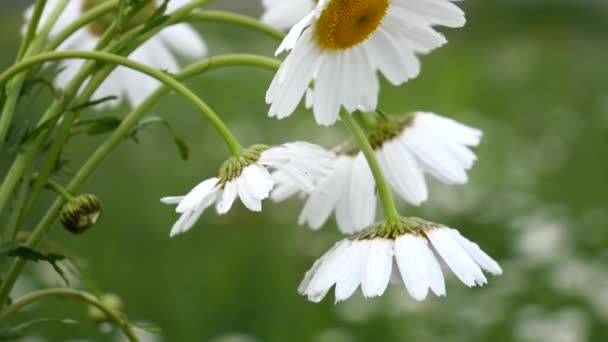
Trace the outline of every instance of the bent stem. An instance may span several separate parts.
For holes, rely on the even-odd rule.
[[[340,117],[345,126],[350,130],[358,146],[364,155],[375,179],[376,185],[384,215],[387,222],[397,222],[400,217],[396,208],[392,194],[387,184],[381,169],[378,163],[371,145],[367,137],[364,132],[354,119],[349,113],[342,111]]]
[[[162,96],[169,92],[172,88],[164,84],[152,94],[137,108],[129,114],[87,161],[66,188],[68,192],[75,193],[83,184],[116,145],[122,141],[137,124],[141,118],[156,102]],[[176,80],[182,80],[210,70],[232,66],[252,66],[265,69],[276,70],[281,62],[268,57],[244,54],[236,54],[211,57],[193,64],[186,68],[180,73],[176,75]],[[35,248],[51,227],[56,218],[63,203],[63,198],[58,198],[53,203],[31,234],[26,244],[28,247]],[[15,259],[12,264],[0,289],[0,308],[5,301],[26,262],[22,259]]]
[[[74,298],[83,301],[88,304],[93,305],[101,311],[120,328],[130,341],[138,341],[137,337],[133,331],[129,323],[122,317],[120,313],[108,307],[90,293],[67,288],[52,288],[43,290],[32,292],[16,300],[10,305],[0,311],[0,321],[13,314],[25,307],[41,299],[49,297],[63,297]]]
[[[24,70],[36,65],[51,61],[74,58],[86,59],[117,64],[143,73],[154,78],[170,87],[178,93],[182,95],[197,107],[213,125],[221,136],[232,154],[237,155],[241,152],[242,148],[236,138],[219,117],[210,107],[190,90],[168,74],[150,67],[144,64],[136,62],[127,58],[109,53],[97,51],[61,51],[45,53],[29,58],[25,59],[10,68],[0,75],[0,85],[4,84],[15,75]]]
[[[203,12],[193,12],[183,16],[180,21],[187,22],[196,22],[200,21],[205,22],[213,22],[231,24],[254,30],[277,40],[283,40],[285,37],[285,33],[276,29],[269,25],[265,24],[254,18],[247,16],[230,12],[215,10],[207,10]]]

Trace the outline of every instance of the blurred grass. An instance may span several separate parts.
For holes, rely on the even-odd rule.
[[[126,140],[101,167],[85,188],[103,199],[104,216],[100,224],[83,236],[70,236],[56,226],[51,237],[82,257],[100,289],[121,295],[130,318],[149,321],[161,327],[166,341],[206,341],[237,332],[261,341],[359,341],[377,340],[507,341],[528,339],[525,323],[540,306],[543,319],[551,319],[563,309],[575,310],[584,322],[572,341],[604,341],[608,336],[606,295],[593,299],[555,287],[552,276],[567,260],[580,260],[597,272],[608,272],[606,260],[608,187],[606,154],[608,143],[608,10],[602,2],[502,1],[465,2],[469,22],[463,30],[444,30],[450,44],[424,58],[421,77],[399,88],[384,85],[380,106],[392,114],[424,109],[453,117],[484,130],[484,140],[478,151],[479,159],[466,186],[451,187],[434,184],[429,202],[418,209],[402,204],[402,211],[455,226],[503,263],[505,276],[491,279],[489,285],[481,289],[467,289],[453,280],[448,284],[448,298],[430,298],[421,306],[410,301],[402,288],[392,287],[383,298],[363,301],[359,297],[334,306],[330,294],[322,304],[311,304],[295,292],[299,281],[312,262],[340,237],[333,224],[316,233],[294,224],[301,204],[297,199],[281,205],[265,202],[264,215],[250,213],[239,205],[226,216],[218,217],[210,210],[190,233],[170,240],[167,233],[176,216],[171,208],[158,202],[161,196],[185,193],[196,183],[214,174],[227,152],[216,134],[188,103],[171,94],[152,111],[168,119],[191,148],[191,160],[182,163],[166,131],[154,127],[142,133],[140,145]],[[261,71],[237,68],[209,73],[188,81],[189,85],[217,111],[245,144],[272,143],[304,139],[332,146],[346,137],[341,127],[319,128],[304,110],[283,121],[265,118],[264,92],[273,75]],[[114,340],[114,335],[102,335],[85,317],[81,305],[54,299],[18,316],[20,320],[41,315],[82,320],[81,324],[67,328],[51,325],[37,331],[52,341],[72,339]],[[198,25],[214,54],[229,52],[256,52],[269,54],[277,43],[240,29],[214,25]],[[535,249],[542,250],[552,240],[530,240],[539,246],[522,252],[522,239],[549,224],[555,225],[565,241],[548,262],[537,264]],[[100,139],[76,137],[65,151],[75,169],[89,155]],[[49,96],[28,97],[19,107],[20,126],[33,120],[45,107]],[[18,42],[16,33],[0,37],[0,67],[10,66]],[[20,13],[2,12],[1,32],[18,32]],[[0,170],[4,170],[10,161],[2,159]],[[596,281],[608,285],[608,276]],[[115,112],[124,116],[126,107]]]

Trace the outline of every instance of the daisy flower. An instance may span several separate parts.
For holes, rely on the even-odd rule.
[[[376,297],[384,293],[391,279],[397,279],[397,283],[404,285],[410,295],[416,300],[423,301],[430,290],[438,296],[446,296],[445,280],[438,256],[467,287],[480,286],[488,282],[482,270],[498,275],[502,274],[502,270],[498,263],[481,250],[478,245],[465,238],[456,230],[445,226],[425,223],[424,226],[413,229],[407,227],[407,223],[393,225],[383,223],[356,237],[340,241],[320,258],[306,274],[298,290],[300,294],[307,296],[313,302],[320,302],[334,285],[336,302],[349,298],[360,285],[364,297]]]
[[[286,30],[289,29],[314,9],[316,5],[317,0],[263,0],[262,3],[264,10],[261,18],[262,22],[282,30]]]
[[[419,205],[428,198],[428,190],[424,175],[428,173],[442,182],[448,184],[465,184],[468,179],[466,171],[470,169],[476,160],[476,155],[468,148],[479,145],[482,134],[480,130],[467,126],[456,121],[433,113],[423,112],[417,112],[398,122],[387,122],[371,135],[370,140],[381,168],[391,188],[395,191],[404,199],[414,205]]]
[[[177,204],[176,212],[182,215],[171,228],[170,237],[187,231],[193,226],[206,209],[215,204],[218,214],[224,214],[229,211],[237,197],[251,211],[259,212],[262,208],[262,201],[268,197],[275,184],[270,172],[277,171],[290,178],[290,182],[300,191],[309,192],[314,190],[314,184],[318,178],[323,177],[332,167],[332,157],[331,153],[316,145],[303,142],[294,142],[270,148],[262,145],[256,145],[246,150],[240,155],[227,160],[221,168],[218,176],[203,181],[184,196],[165,197],[160,200],[166,204]]]
[[[192,59],[202,58],[207,52],[206,45],[199,35],[189,24],[177,24],[164,29],[144,43],[129,55],[130,59],[155,68],[175,72],[179,71],[179,65],[175,57],[174,52]],[[148,76],[133,70],[119,66],[111,73],[93,95],[96,99],[114,95],[120,98],[126,97],[132,106],[137,106],[161,84]],[[93,50],[107,27],[114,21],[114,15],[108,15],[97,20],[76,32],[59,46],[58,50]],[[49,37],[53,38],[63,29],[79,18],[83,13],[99,4],[98,0],[74,0],[68,2],[67,6],[50,32]],[[59,63],[60,72],[54,81],[61,87],[66,86],[85,62],[79,59],[69,59]],[[162,1],[153,0],[130,22],[134,25],[142,23],[157,10]],[[40,27],[44,24],[57,4],[59,0],[48,0],[42,15]],[[187,0],[173,0],[168,3],[167,12],[171,13],[188,2]],[[116,107],[119,103],[115,101],[107,101],[95,107],[100,110],[109,106]],[[25,12],[25,28],[31,19],[33,7],[29,7]]]
[[[316,230],[323,226],[334,210],[339,229],[344,233],[353,233],[369,226],[375,219],[376,205],[375,182],[366,160],[360,152],[342,154],[334,153],[332,171],[318,179],[313,191],[303,194],[308,197],[297,222],[301,225],[305,224]],[[272,174],[276,184],[271,197],[276,201],[282,201],[293,195],[301,192],[297,184],[293,183],[292,178],[279,171]]]
[[[391,84],[398,85],[417,76],[420,70],[420,63],[416,55],[429,52],[447,42],[444,36],[434,30],[432,26],[462,27],[465,23],[464,13],[449,0],[321,0],[314,9],[294,26],[278,48],[277,54],[287,50],[291,50],[275,76],[266,94],[266,102],[270,105],[269,116],[283,118],[292,114],[313,81],[315,85],[310,92],[313,111],[317,122],[322,125],[330,125],[336,122],[341,106],[350,112],[361,109],[371,111],[377,107],[379,89],[378,70]]]

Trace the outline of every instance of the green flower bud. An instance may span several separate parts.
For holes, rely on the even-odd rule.
[[[103,294],[98,300],[106,307],[113,311],[118,312],[122,311],[123,307],[123,303],[121,299],[118,295],[111,293]],[[88,306],[88,315],[91,319],[97,323],[107,322],[109,319],[105,313],[95,306]]]
[[[101,202],[95,195],[89,194],[84,194],[73,199],[63,206],[60,213],[60,221],[65,228],[70,232],[75,234],[79,234],[85,231],[98,222],[101,214]]]

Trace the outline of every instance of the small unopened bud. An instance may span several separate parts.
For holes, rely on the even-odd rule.
[[[64,205],[60,213],[60,221],[67,231],[76,234],[82,233],[98,222],[101,214],[101,202],[95,195],[89,194],[86,194],[76,197]]]
[[[121,299],[118,295],[111,293],[100,295],[99,300],[107,309],[109,309],[114,312],[121,312],[123,308],[123,303]],[[101,310],[98,307],[90,305],[88,309],[88,315],[91,319],[97,323],[101,323],[108,322],[109,318],[106,313]]]

